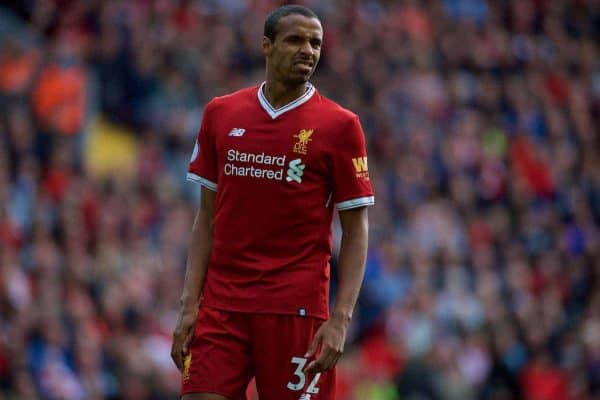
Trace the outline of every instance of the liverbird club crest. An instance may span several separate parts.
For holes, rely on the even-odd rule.
[[[298,140],[294,143],[293,152],[296,153],[306,155],[308,148],[307,150],[308,143],[312,140],[311,137],[315,129],[302,129],[299,133],[293,136]]]

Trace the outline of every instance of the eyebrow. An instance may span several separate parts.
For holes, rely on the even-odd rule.
[[[284,40],[289,39],[302,39],[306,36],[298,33],[291,33],[286,35],[283,38]],[[315,42],[322,43],[322,38],[318,37],[309,37],[308,40],[312,42]]]

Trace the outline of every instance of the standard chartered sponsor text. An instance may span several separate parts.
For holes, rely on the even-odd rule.
[[[276,165],[281,167],[285,166],[285,162],[286,156],[274,156],[263,153],[265,152],[257,153],[252,153],[240,152],[234,149],[229,149],[227,153],[227,161],[238,161],[243,162],[260,164],[267,165]]]
[[[286,156],[272,156],[263,152],[259,153],[242,152],[230,148],[227,152],[227,162],[224,166],[224,171],[225,175],[245,176],[249,177],[276,180],[282,180],[284,169],[280,168],[273,169],[267,168],[262,168],[259,166],[266,166],[285,167]],[[242,164],[255,164],[253,165],[244,165]]]
[[[253,166],[248,167],[238,166],[231,163],[226,163],[224,167],[224,171],[225,175],[247,176],[257,178],[273,179],[278,180],[283,180],[283,169],[274,170],[257,168]]]

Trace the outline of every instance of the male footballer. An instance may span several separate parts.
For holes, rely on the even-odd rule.
[[[201,126],[189,167],[188,179],[201,184],[200,206],[193,225],[179,319],[173,335],[172,358],[182,373],[182,395],[184,400],[243,400],[249,381],[255,376],[260,400],[331,400],[335,398],[335,366],[342,354],[347,332],[363,278],[368,240],[367,207],[375,203],[369,177],[364,135],[358,117],[320,94],[310,82],[320,57],[323,40],[323,28],[316,14],[303,6],[289,5],[274,10],[266,19],[262,47],[266,60],[266,80],[261,84],[210,100],[204,111]],[[328,304],[333,214],[338,210],[342,231],[339,259],[339,284],[331,313]]]

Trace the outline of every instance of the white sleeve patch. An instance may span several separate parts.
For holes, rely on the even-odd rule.
[[[217,187],[218,187],[217,183],[215,183],[205,178],[199,176],[191,172],[187,172],[187,180],[197,183],[213,191],[217,191]]]
[[[365,196],[367,197],[362,197],[341,202],[335,204],[337,210],[346,210],[359,207],[366,206],[375,205],[374,196]]]

